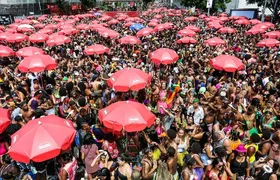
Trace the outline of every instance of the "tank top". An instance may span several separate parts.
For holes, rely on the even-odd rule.
[[[178,148],[177,152],[180,153],[184,152],[185,150],[185,148],[187,144],[186,136],[183,144],[179,144],[178,147]]]
[[[244,162],[239,163],[236,159],[236,157],[231,161],[230,166],[230,168],[233,174],[237,174],[236,173],[240,176],[244,176],[246,171],[247,166],[246,157],[245,158]]]

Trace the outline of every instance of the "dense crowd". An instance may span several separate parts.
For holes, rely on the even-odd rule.
[[[240,25],[235,23],[238,18],[226,19],[226,14],[208,17],[219,22],[222,26],[234,28],[237,32],[225,34],[220,32],[218,28],[210,26],[206,17],[199,12],[161,8],[148,10],[133,20],[147,27],[151,22],[164,23],[172,23],[168,29],[156,30],[149,35],[140,38],[142,44],[126,45],[119,43],[118,38],[103,37],[95,28],[94,21],[115,31],[122,37],[127,35],[136,36],[137,31],[126,25],[128,17],[115,23],[108,23],[110,19],[103,18],[102,12],[91,12],[94,16],[81,17],[73,16],[56,16],[63,21],[75,20],[70,25],[74,27],[80,24],[92,24],[92,29],[85,30],[69,35],[71,42],[56,46],[50,46],[45,43],[34,43],[27,41],[8,43],[3,39],[0,43],[16,51],[23,47],[34,46],[40,48],[57,61],[57,67],[53,70],[45,71],[41,73],[21,73],[17,67],[23,58],[17,56],[0,58],[0,91],[1,107],[11,111],[11,124],[0,136],[0,149],[1,161],[0,176],[2,180],[21,179],[43,179],[77,180],[81,179],[146,180],[159,179],[182,180],[197,180],[256,179],[279,180],[280,144],[279,94],[280,82],[280,53],[279,44],[271,47],[258,47],[257,43],[264,38],[262,33],[247,34],[254,24]],[[43,162],[24,163],[13,160],[8,153],[11,142],[11,136],[36,118],[48,116],[52,114],[71,120],[74,124],[77,134],[70,148],[64,151],[58,156]],[[142,131],[134,132],[118,131],[105,127],[98,117],[98,111],[118,101],[135,101],[145,105],[156,117],[154,124]],[[114,73],[125,68],[137,68],[151,75],[153,80],[145,88],[138,91],[118,92],[108,86],[107,81]],[[239,57],[244,65],[243,69],[230,72],[214,69],[210,64],[211,59],[224,54]],[[169,48],[175,50],[179,57],[178,61],[168,65],[152,63],[150,53],[160,48]],[[193,38],[198,42],[191,44],[180,44],[176,41],[182,37],[177,32],[188,26],[194,26],[199,30]],[[111,50],[103,55],[86,55],[83,50],[94,44],[102,44]],[[205,45],[206,39],[218,37],[225,41],[225,45],[215,46]],[[43,20],[33,19],[43,24],[59,24],[53,21],[54,16],[48,16]],[[279,30],[279,24],[265,28],[266,32]],[[53,28],[53,33],[61,31]],[[194,20],[185,20],[191,16]],[[27,36],[35,32],[26,32]]]

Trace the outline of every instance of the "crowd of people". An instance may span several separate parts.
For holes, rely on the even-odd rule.
[[[174,180],[219,180],[234,179],[238,180],[253,179],[261,180],[266,179],[275,180],[279,179],[280,145],[279,93],[280,83],[280,51],[279,46],[269,47],[259,47],[255,44],[263,38],[262,34],[247,35],[246,33],[253,25],[236,25],[234,20],[227,20],[221,25],[236,29],[235,34],[221,34],[217,29],[209,27],[205,18],[198,17],[203,13],[179,10],[179,15],[167,16],[168,9],[163,8],[156,12],[152,10],[140,16],[143,25],[147,27],[149,22],[157,14],[163,15],[157,20],[161,23],[173,23],[172,28],[155,32],[148,36],[140,38],[143,43],[136,45],[122,45],[117,39],[104,38],[93,30],[84,30],[70,36],[72,42],[57,46],[48,46],[44,43],[33,43],[26,41],[11,44],[1,40],[1,44],[7,45],[16,51],[22,47],[35,46],[41,48],[55,59],[58,64],[55,70],[46,71],[42,73],[21,73],[17,67],[22,58],[18,57],[1,58],[0,86],[1,107],[11,110],[11,125],[0,135],[0,147],[1,161],[0,176],[2,180],[21,179],[43,179],[78,180],[83,179],[141,180],[163,179]],[[31,162],[27,164],[15,161],[9,156],[10,136],[26,125],[31,120],[53,114],[73,121],[77,132],[76,138],[69,150],[64,151],[57,157],[44,162]],[[97,114],[100,109],[121,100],[136,101],[143,104],[157,116],[153,125],[140,132],[129,133],[124,131],[118,132],[105,127],[100,121]],[[107,79],[118,70],[130,67],[138,68],[152,75],[152,82],[140,91],[123,93],[115,91],[107,85]],[[210,65],[209,60],[223,54],[233,55],[241,59],[245,67],[241,71],[229,72],[216,70]],[[179,54],[179,60],[171,65],[154,64],[148,55],[159,48],[171,48]],[[177,32],[190,24],[200,29],[195,37],[197,44],[178,44],[177,40],[181,38]],[[84,53],[85,48],[94,44],[101,44],[110,48],[110,52],[102,56],[96,55],[89,56]],[[107,26],[119,33],[121,37],[128,35],[135,36],[137,32],[126,27],[125,20]],[[205,40],[213,37],[218,37],[224,40],[227,44],[219,46],[204,45]],[[75,21],[74,25],[96,21],[100,16],[84,17]],[[170,103],[165,102],[177,86],[180,88]],[[51,15],[40,23],[48,24],[53,23]],[[276,24],[266,32],[278,30],[280,25]],[[183,20],[190,16],[197,17],[193,22]],[[59,16],[65,21],[72,18],[68,16]],[[99,20],[104,24],[108,21]]]

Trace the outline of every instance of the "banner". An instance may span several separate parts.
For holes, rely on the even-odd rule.
[[[72,11],[73,10],[77,10],[81,9],[81,5],[77,5],[79,4],[75,5],[75,4],[71,6]]]
[[[111,17],[114,17],[119,13],[127,14],[129,17],[139,17],[139,12],[137,11],[108,11],[103,14],[105,14]]]
[[[213,0],[207,0],[206,4],[206,8],[212,8],[213,2]]]

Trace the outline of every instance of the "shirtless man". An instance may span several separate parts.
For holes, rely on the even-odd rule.
[[[168,156],[167,162],[168,170],[172,176],[173,178],[171,179],[178,179],[179,173],[178,175],[177,166],[177,158],[178,160],[177,156],[176,151],[173,147],[170,146],[167,150]]]
[[[256,127],[255,129],[256,125],[256,114],[254,113],[254,109],[251,105],[247,110],[247,112],[243,113],[242,116],[244,123],[246,123],[250,134],[257,133],[258,133]]]
[[[185,83],[191,82],[193,86],[195,84],[195,80],[193,76],[193,71],[190,69],[189,69],[186,76],[186,80],[187,82]]]
[[[27,122],[32,119],[34,112],[34,110],[29,107],[27,103],[28,102],[23,101],[20,105],[21,109],[20,113],[22,114],[22,118]]]
[[[231,108],[227,105],[229,105],[229,101],[228,100],[224,100],[221,107],[219,108],[218,113],[218,120],[224,120],[228,119],[230,112],[231,114]]]
[[[208,105],[207,107],[203,108],[204,110],[205,116],[204,121],[207,125],[209,132],[212,132],[212,129],[216,114]]]

